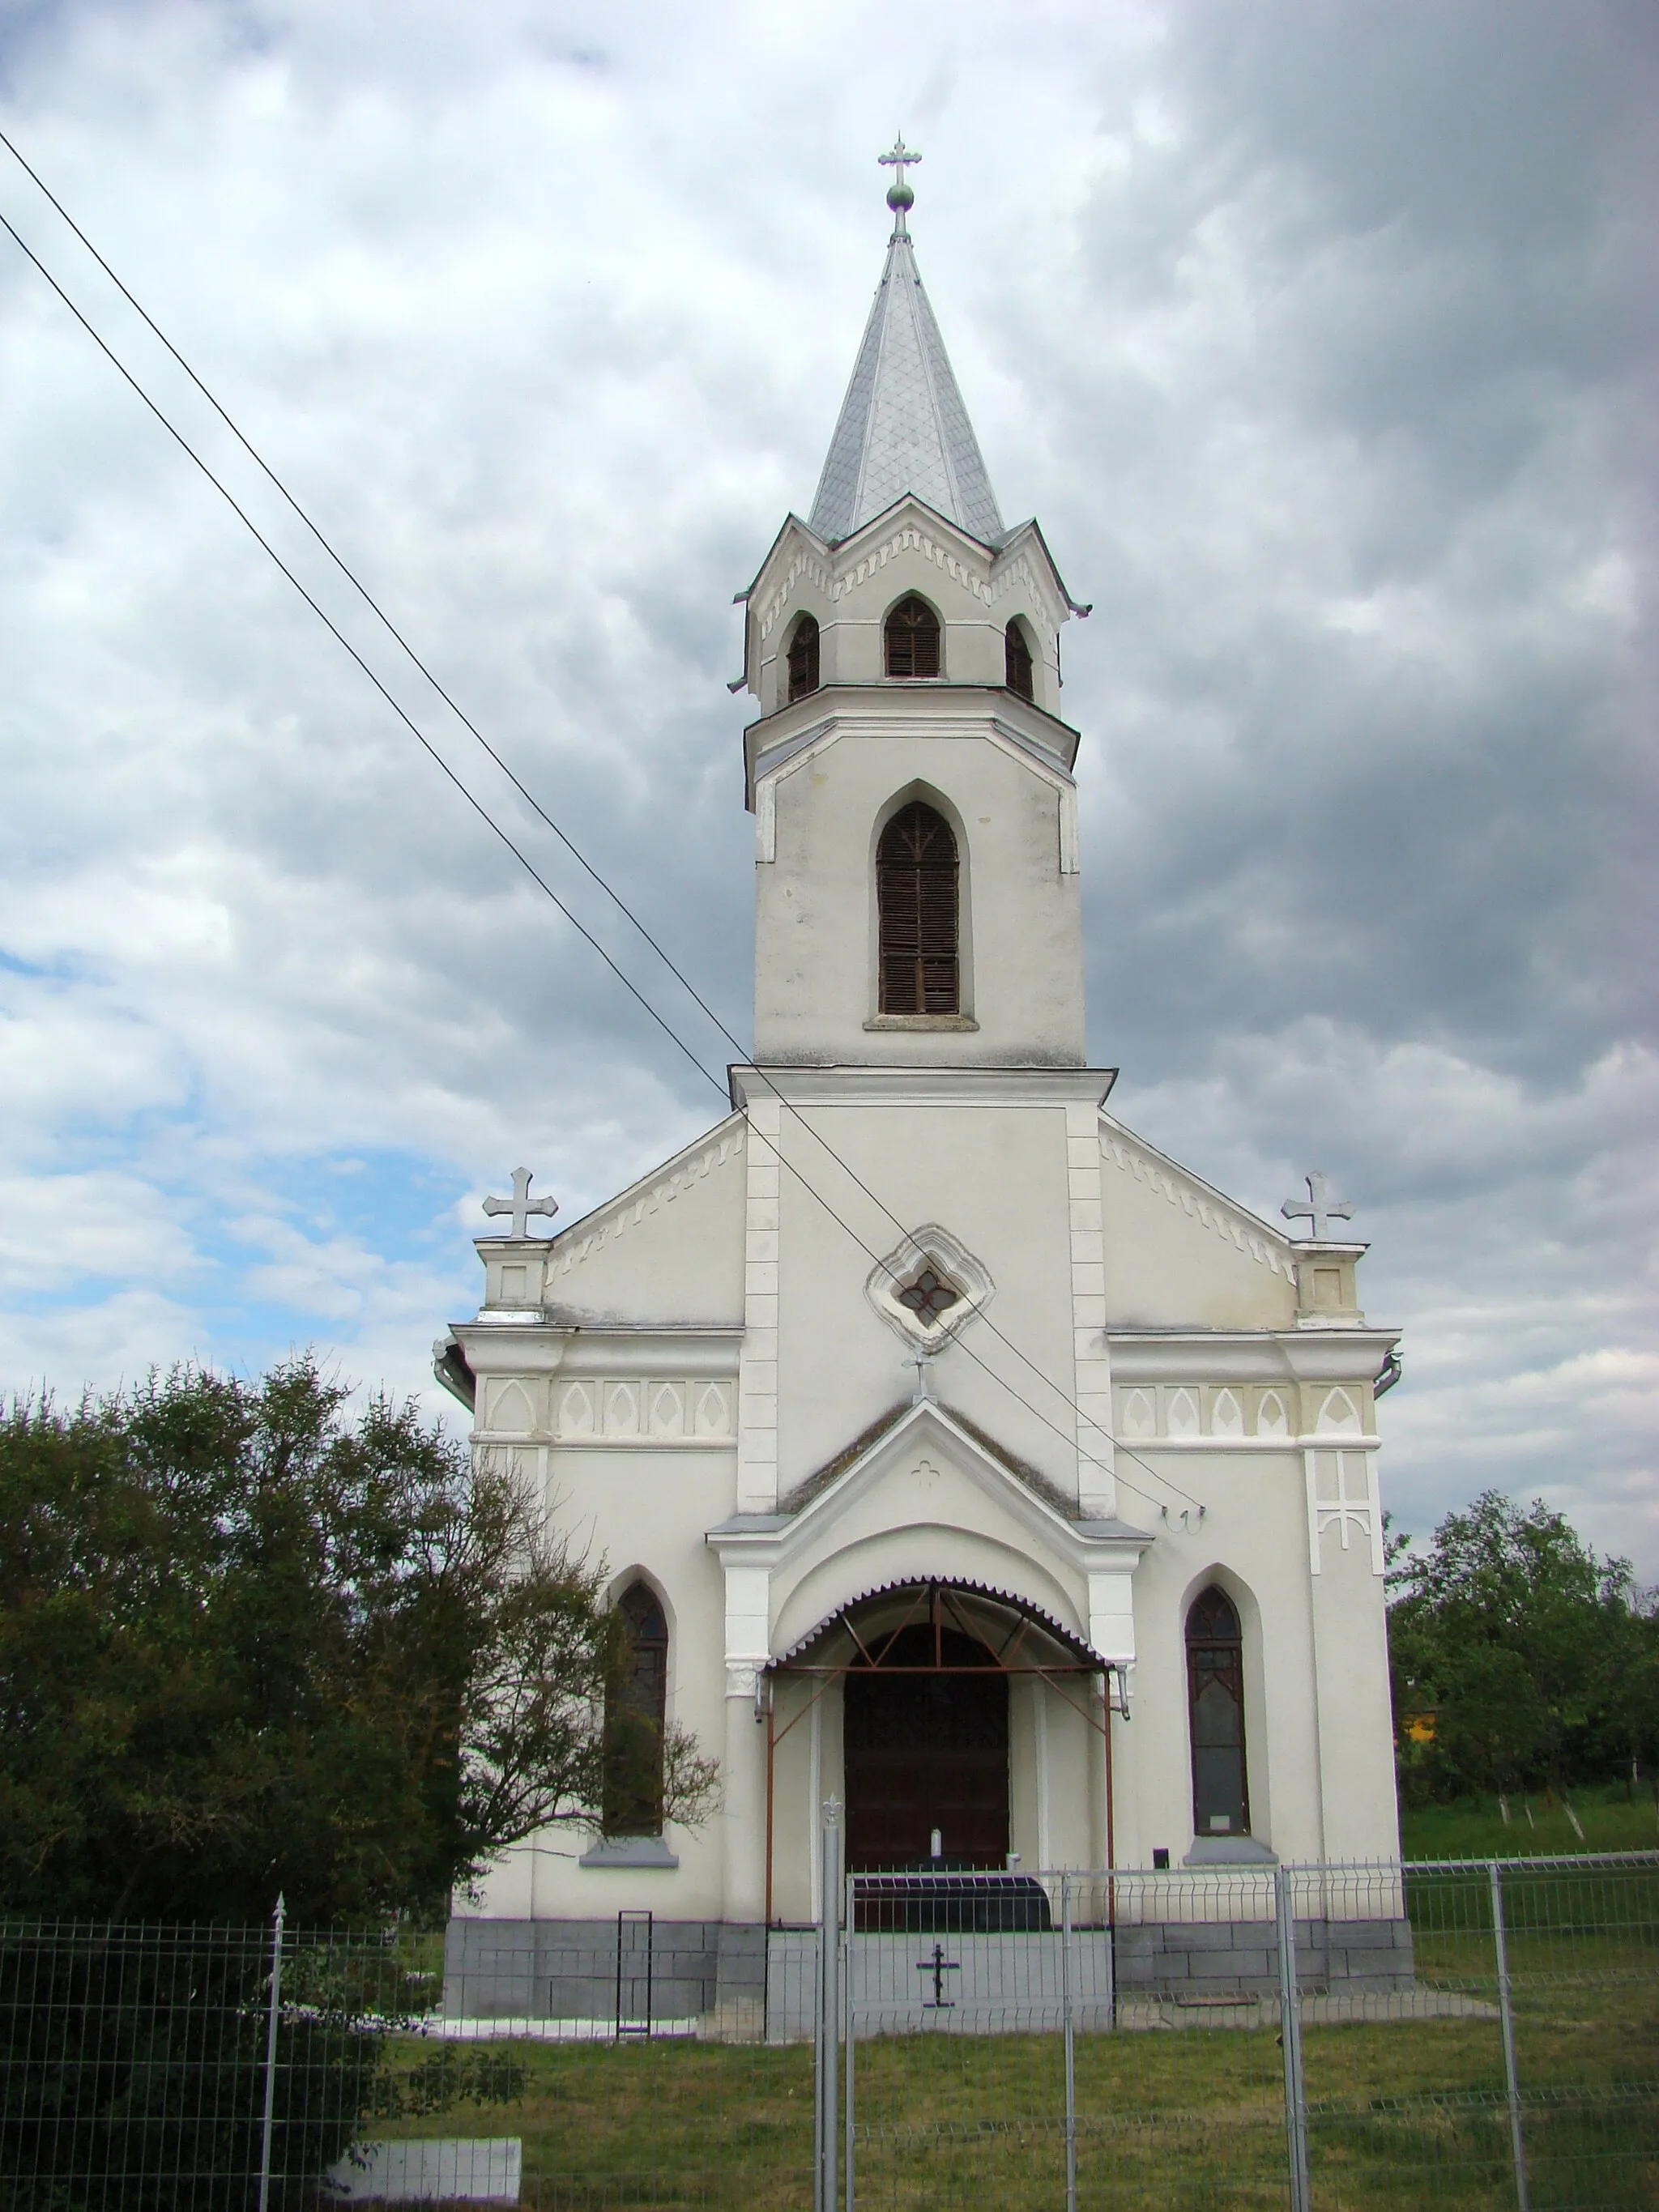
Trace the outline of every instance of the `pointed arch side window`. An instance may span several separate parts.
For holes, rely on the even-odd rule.
[[[884,672],[889,678],[936,678],[940,673],[940,624],[935,611],[916,594],[911,594],[900,600],[889,613],[884,626]]]
[[[1195,1837],[1249,1833],[1242,1633],[1237,1612],[1224,1592],[1213,1584],[1199,1595],[1189,1609],[1186,1626]]]
[[[820,628],[816,619],[809,614],[800,616],[791,635],[787,654],[787,697],[792,702],[820,689]]]
[[[959,1012],[958,908],[958,856],[955,835],[941,814],[921,801],[912,801],[896,812],[882,832],[877,855],[880,1012],[898,1015],[954,1014]]]
[[[669,1638],[661,1601],[645,1583],[637,1581],[624,1592],[617,1607],[625,1635],[605,1695],[602,1829],[606,1837],[635,1837],[660,1834],[663,1824],[665,1706]]]
[[[1007,623],[1005,633],[1006,682],[1007,688],[1028,700],[1034,700],[1033,658],[1028,639],[1021,623],[1016,618]]]

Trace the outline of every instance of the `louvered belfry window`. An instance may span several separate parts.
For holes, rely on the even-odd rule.
[[[959,1011],[958,951],[958,857],[955,836],[941,815],[921,801],[911,801],[893,817],[882,833],[877,855],[880,1012],[897,1015],[955,1014]]]
[[[1005,632],[1006,680],[1006,687],[1028,700],[1034,700],[1033,660],[1028,641],[1018,620],[1010,620]]]
[[[940,629],[938,614],[918,595],[911,594],[899,601],[888,614],[884,628],[885,673],[890,678],[937,678],[940,672]]]
[[[811,615],[801,616],[791,636],[787,656],[788,699],[792,702],[817,690],[820,685],[820,626]]]

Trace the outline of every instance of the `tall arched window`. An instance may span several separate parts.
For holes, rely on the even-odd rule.
[[[1028,700],[1034,700],[1033,660],[1029,642],[1024,629],[1017,618],[1007,623],[1005,633],[1006,682],[1008,688]]]
[[[646,1583],[637,1581],[623,1593],[617,1607],[625,1637],[607,1689],[605,1712],[603,1831],[607,1837],[635,1837],[659,1834],[663,1825],[664,1751],[668,1646],[667,1626],[659,1600]]]
[[[1212,1584],[1194,1600],[1186,1623],[1195,1837],[1249,1832],[1247,1793],[1242,1640],[1238,1613],[1224,1590]]]
[[[796,623],[790,640],[787,656],[788,699],[792,702],[817,690],[820,685],[820,633],[818,623],[809,614],[803,614]]]
[[[937,678],[940,672],[940,628],[938,615],[922,599],[912,593],[899,601],[889,613],[884,627],[884,666],[889,678]]]
[[[918,799],[901,808],[883,830],[877,854],[880,1012],[890,1015],[954,1014],[959,1011],[958,927],[958,858],[955,836],[942,815]]]

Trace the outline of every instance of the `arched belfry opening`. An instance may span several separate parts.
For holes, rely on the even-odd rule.
[[[890,1015],[957,1014],[960,1011],[959,862],[956,837],[949,823],[937,810],[918,799],[898,809],[883,830],[877,850],[877,895],[878,926],[879,1012]]]
[[[817,691],[820,687],[820,627],[815,617],[809,614],[802,614],[791,633],[787,653],[787,699],[792,702]]]
[[[939,617],[933,609],[918,595],[911,593],[899,600],[887,616],[884,629],[884,669],[889,678],[937,678],[941,672],[941,632]]]
[[[1034,664],[1030,642],[1021,622],[1017,617],[1009,621],[1005,629],[1005,678],[1007,688],[1028,701],[1034,701]]]
[[[1249,1828],[1247,1778],[1242,1630],[1237,1609],[1220,1586],[1212,1584],[1201,1592],[1188,1609],[1186,1626],[1194,1837],[1248,1834]]]

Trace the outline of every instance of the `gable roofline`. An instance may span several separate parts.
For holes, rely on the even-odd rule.
[[[746,1139],[747,1115],[741,1109],[727,1115],[675,1154],[611,1198],[601,1202],[549,1240],[549,1279],[585,1255],[578,1248],[634,1224],[624,1218],[631,1211],[636,1222],[647,1208],[653,1212],[729,1157],[732,1146],[741,1146]],[[711,1149],[719,1155],[703,1164]]]
[[[931,1397],[890,1410],[834,1459],[799,1484],[775,1511],[763,1515],[736,1515],[708,1530],[705,1540],[720,1554],[762,1554],[769,1563],[786,1559],[842,1517],[860,1493],[887,1472],[908,1439],[932,1436],[994,1498],[1010,1506],[1030,1530],[1075,1567],[1144,1550],[1154,1538],[1127,1523],[1073,1515],[1063,1492],[981,1431]]]
[[[866,538],[881,533],[901,509],[912,505],[936,526],[988,557],[993,568],[1028,538],[1036,542],[1066,608],[1073,615],[1085,618],[1092,611],[1092,603],[1079,603],[1071,596],[1041,526],[1035,516],[985,539],[913,490],[906,490],[842,539],[827,540],[793,509],[786,516],[748,585],[733,594],[733,605],[748,605],[784,541],[792,532],[798,533],[834,565],[842,566]]]
[[[1170,1201],[1243,1251],[1297,1285],[1295,1250],[1297,1240],[1202,1178],[1109,1115],[1102,1105],[1098,1117],[1102,1154],[1138,1181],[1152,1182]],[[1149,1175],[1137,1175],[1131,1154],[1139,1154]],[[1196,1204],[1188,1204],[1180,1194],[1183,1185]]]
[[[1028,537],[1035,539],[1070,613],[1079,618],[1087,618],[1093,611],[1093,603],[1079,603],[1072,597],[1038,521],[1033,517],[1004,532],[995,546],[999,556],[1015,549],[1021,540]]]
[[[858,582],[860,562],[878,557],[884,540],[905,527],[905,518],[913,516],[936,561],[961,563],[963,581],[972,576],[971,589],[986,602],[988,620],[999,580],[1022,556],[1034,564],[1034,581],[1040,603],[1052,590],[1053,604],[1042,607],[1042,618],[1058,631],[1069,614],[1087,617],[1091,606],[1073,599],[1038,523],[1033,519],[990,540],[981,539],[914,492],[905,492],[846,539],[830,544],[792,510],[780,527],[749,584],[733,595],[732,604],[744,608],[743,673],[727,684],[728,691],[758,690],[765,639],[786,607],[796,579],[805,572],[833,608],[846,590]],[[783,570],[777,588],[763,591],[769,574]],[[792,565],[781,559],[792,542],[799,548]],[[982,566],[982,581],[974,574]]]

